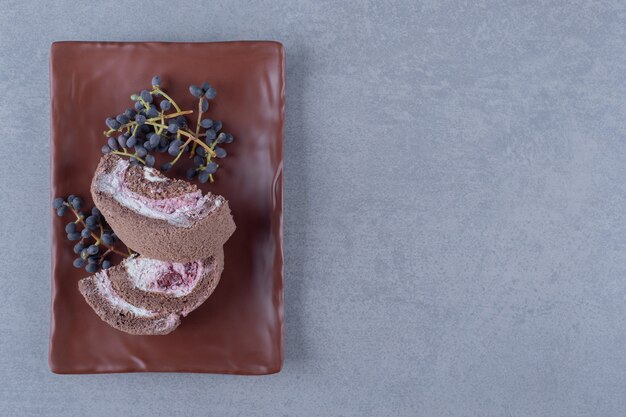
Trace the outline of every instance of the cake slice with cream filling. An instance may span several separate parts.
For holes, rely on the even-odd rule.
[[[155,260],[141,256],[127,259],[119,265],[108,270],[108,275],[114,289],[127,301],[142,308],[153,310],[165,310],[186,316],[205,301],[212,293],[218,284],[223,268],[223,251],[221,251],[207,259],[181,263]]]
[[[112,327],[127,333],[138,335],[162,335],[170,333],[177,328],[180,323],[180,316],[175,313],[154,311],[138,307],[125,300],[114,290],[105,270],[79,281],[79,290],[87,302],[101,319]]]
[[[235,230],[235,224],[231,215],[227,200],[221,196],[208,193],[204,195],[195,185],[186,181],[168,178],[155,169],[133,165],[127,160],[113,154],[108,154],[101,159],[92,181],[91,190],[94,202],[118,237],[130,248],[148,258],[178,262],[187,262],[199,259],[205,259],[218,252]]]
[[[185,316],[203,303],[212,293],[218,284],[223,268],[223,250],[209,258],[183,263],[161,261],[140,256],[128,258],[116,266],[79,281],[79,290],[100,318],[117,329],[134,334],[166,334],[174,330],[180,322],[180,315]]]

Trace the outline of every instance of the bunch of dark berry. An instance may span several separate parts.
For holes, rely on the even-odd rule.
[[[72,264],[77,268],[85,267],[87,272],[95,274],[100,268],[107,269],[112,266],[111,260],[105,259],[109,254],[114,253],[124,257],[132,255],[131,251],[127,249],[127,253],[119,251],[115,247],[119,240],[106,224],[103,217],[98,209],[94,207],[89,215],[81,211],[84,201],[79,197],[71,195],[66,199],[59,197],[53,200],[52,205],[58,216],[62,217],[68,213],[72,213],[76,219],[66,225],[65,230],[70,241],[78,241],[74,247],[74,251],[78,256]]]
[[[191,179],[197,176],[200,182],[214,181],[213,177],[219,166],[212,158],[225,158],[228,152],[218,145],[233,142],[233,134],[221,132],[222,122],[202,117],[208,110],[210,101],[218,95],[216,91],[209,83],[203,83],[201,87],[193,85],[189,87],[190,93],[198,99],[198,111],[195,129],[190,128],[185,115],[192,114],[193,110],[182,110],[173,99],[162,90],[160,77],[156,76],[152,78],[152,89],[131,95],[131,100],[135,101],[134,109],[128,109],[114,118],[107,118],[105,123],[110,128],[103,133],[108,137],[107,144],[102,147],[102,153],[112,153],[129,157],[132,163],[153,167],[155,163],[153,152],[167,153],[174,158],[160,167],[162,171],[168,171],[179,161],[183,153],[190,153],[189,157],[195,163],[186,172],[187,179]]]

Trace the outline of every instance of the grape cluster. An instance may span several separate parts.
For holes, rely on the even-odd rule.
[[[209,102],[217,96],[217,92],[210,84],[205,82],[200,86],[190,85],[189,90],[192,95],[198,98],[197,122],[195,128],[190,127],[186,116],[195,112],[191,110],[184,110],[166,93],[162,90],[160,77],[156,76],[152,78],[152,89],[143,91],[130,97],[134,102],[134,108],[126,110],[117,116],[107,118],[105,122],[109,130],[104,132],[108,142],[101,148],[103,153],[113,153],[128,157],[132,164],[140,164],[152,167],[157,163],[153,153],[157,152],[170,155],[174,159],[159,166],[162,171],[168,171],[178,162],[184,153],[189,153],[189,158],[193,160],[193,166],[185,171],[188,179],[196,177],[203,183],[214,180],[213,176],[219,167],[214,158],[221,159],[227,156],[226,150],[220,145],[232,143],[234,139],[231,133],[222,132],[222,122],[202,117],[209,109]]]
[[[75,268],[85,268],[88,273],[96,273],[100,268],[107,269],[113,265],[110,260],[105,258],[110,254],[114,253],[124,257],[132,255],[129,249],[125,254],[114,247],[120,241],[108,227],[100,211],[95,207],[88,213],[81,211],[85,202],[79,197],[72,194],[66,198],[58,197],[53,200],[52,205],[59,217],[65,216],[69,212],[76,218],[65,225],[68,240],[77,242],[73,249],[77,256],[73,262]]]

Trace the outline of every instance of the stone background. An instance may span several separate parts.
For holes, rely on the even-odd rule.
[[[112,416],[116,415],[193,416],[619,416],[626,410],[626,104],[626,7],[623,1],[361,1],[200,1],[100,2],[0,0],[0,286],[0,414],[8,416]],[[287,106],[285,178],[286,321],[285,364],[281,374],[263,377],[181,374],[53,375],[47,368],[50,300],[49,203],[49,46],[55,40],[205,41],[267,38],[283,42],[287,55]]]

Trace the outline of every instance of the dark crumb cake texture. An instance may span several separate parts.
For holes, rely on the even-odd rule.
[[[179,197],[185,194],[198,191],[198,187],[186,181],[176,179],[171,179],[163,175],[158,171],[154,169],[150,170],[150,175],[163,181],[147,181],[144,174],[144,169],[137,165],[128,167],[124,175],[124,182],[126,187],[131,191],[152,199],[162,199]]]

